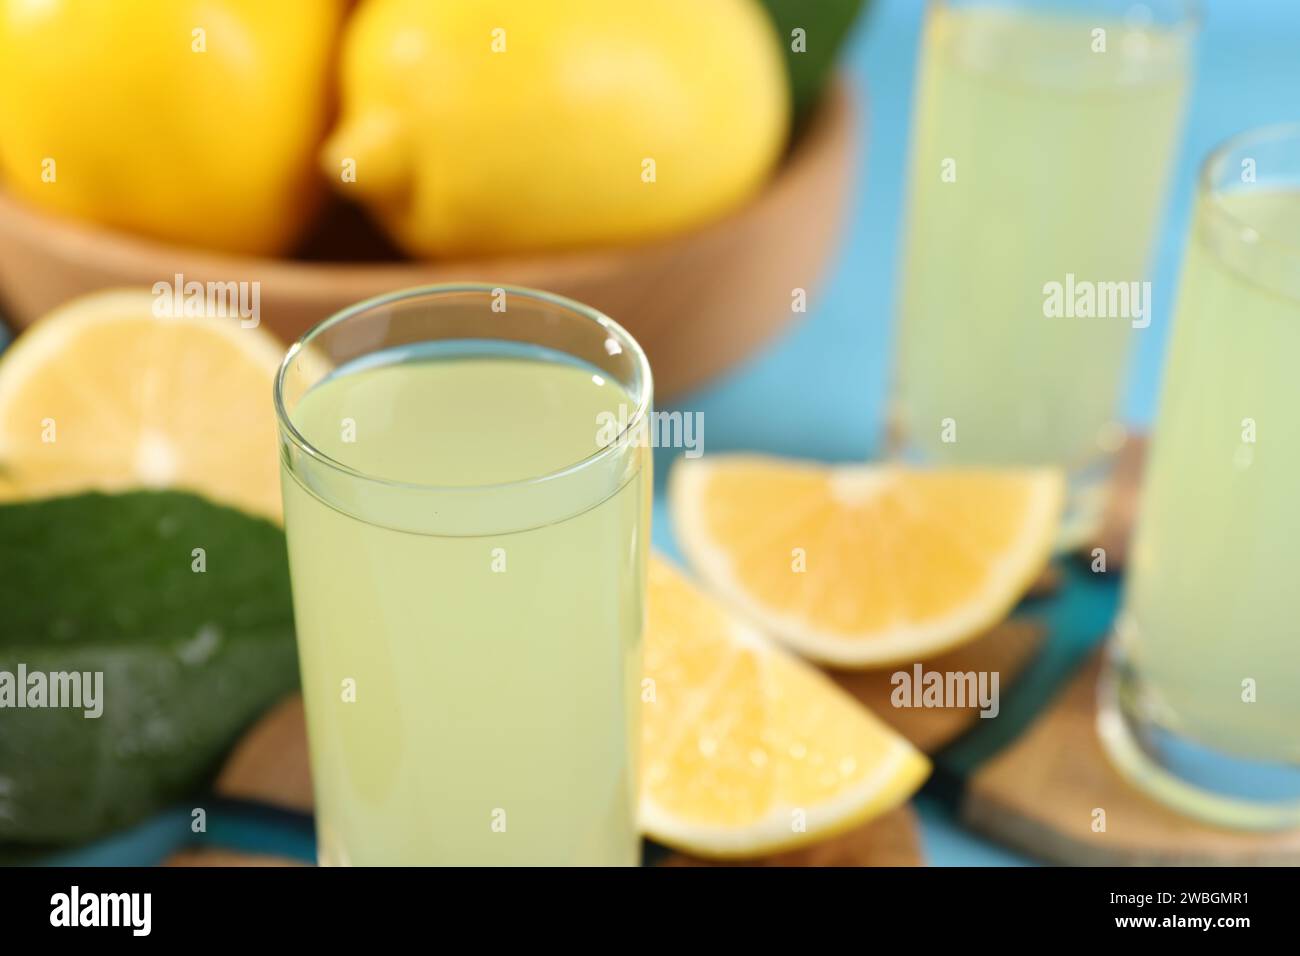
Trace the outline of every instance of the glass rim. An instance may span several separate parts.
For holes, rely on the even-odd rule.
[[[1175,20],[1167,25],[1168,29],[1190,33],[1198,33],[1204,22],[1204,0],[1167,0],[1178,8],[1179,14]],[[928,0],[927,7],[946,6],[954,6],[959,0]],[[995,0],[972,0],[972,5],[1004,6],[1006,3]],[[1134,7],[1147,5],[1136,0],[1129,5]]]
[[[1221,199],[1229,191],[1215,186],[1215,175],[1231,154],[1248,145],[1292,139],[1297,145],[1297,156],[1300,157],[1300,121],[1288,120],[1247,128],[1219,141],[1210,151],[1202,163],[1197,176],[1197,192],[1208,201],[1214,214],[1232,227],[1241,230],[1250,230],[1256,238],[1256,242],[1291,251],[1300,256],[1300,244],[1277,239],[1236,214]],[[1300,182],[1300,162],[1297,166],[1297,181]]]
[[[652,400],[653,380],[650,364],[641,346],[625,328],[599,310],[564,296],[527,287],[500,283],[461,282],[457,283],[439,283],[402,289],[365,299],[332,314],[309,329],[290,345],[276,372],[273,388],[275,412],[280,432],[292,445],[313,462],[354,479],[373,483],[401,491],[448,494],[505,491],[533,486],[575,475],[612,457],[648,416]],[[632,395],[635,405],[626,425],[613,440],[595,452],[562,468],[539,475],[505,482],[463,485],[442,485],[396,480],[366,472],[341,462],[317,448],[294,425],[284,402],[284,381],[295,358],[319,336],[330,329],[364,313],[407,300],[433,296],[440,297],[466,293],[492,294],[496,290],[560,308],[577,318],[600,326],[632,355],[639,382],[638,394]]]

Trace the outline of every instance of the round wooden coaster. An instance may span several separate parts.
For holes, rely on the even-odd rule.
[[[966,707],[902,708],[893,705],[891,698],[896,690],[892,675],[901,670],[911,671],[913,665],[901,664],[893,667],[861,672],[837,671],[829,673],[835,682],[924,752],[934,753],[980,722],[979,704],[974,700]],[[1001,689],[1009,687],[1037,653],[1045,636],[1044,626],[1031,618],[1015,618],[1006,620],[972,643],[924,663],[923,670],[943,673],[998,672]]]
[[[1051,862],[1074,865],[1300,865],[1300,831],[1258,832],[1220,829],[1181,815],[1142,794],[1118,774],[1104,753],[1096,733],[1096,686],[1101,656],[1095,656],[1015,743],[985,764],[968,782],[961,809],[963,822],[1011,846]]]

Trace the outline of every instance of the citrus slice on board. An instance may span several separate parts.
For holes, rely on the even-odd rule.
[[[657,841],[700,857],[749,858],[813,843],[854,828],[906,801],[928,775],[929,763],[923,755],[813,667],[759,636],[756,631],[694,586],[668,563],[655,557],[650,563],[642,718],[641,825]]]
[[[679,460],[669,480],[675,535],[690,563],[707,586],[774,637],[808,657],[837,667],[862,668],[924,659],[975,638],[1005,616],[1050,561],[1065,496],[1064,476],[1056,470],[915,470],[893,465],[833,466],[751,455],[719,455]]]
[[[79,298],[53,311],[24,331],[0,356],[0,498],[48,497],[90,490],[113,491],[142,488],[180,488],[276,521],[281,511],[272,384],[285,348],[259,326],[243,327],[238,318],[157,317],[152,309],[156,298],[149,290],[109,290]]]

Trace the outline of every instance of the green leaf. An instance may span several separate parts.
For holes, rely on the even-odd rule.
[[[0,673],[17,674],[20,662],[29,672],[103,672],[102,716],[88,719],[82,709],[0,707],[0,841],[65,843],[89,838],[134,822],[206,783],[241,730],[298,682],[285,540],[282,531],[270,523],[180,492],[134,492],[120,495],[89,494],[0,507]],[[203,549],[204,571],[193,570],[198,548]]]
[[[773,19],[786,60],[793,101],[796,126],[802,121],[817,102],[831,76],[839,51],[857,19],[870,4],[870,0],[761,0]],[[792,34],[795,29],[803,29],[806,43],[806,52],[796,52],[793,48]]]

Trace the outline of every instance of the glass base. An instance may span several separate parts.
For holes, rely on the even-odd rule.
[[[1137,714],[1133,702],[1142,699],[1138,676],[1112,653],[1108,653],[1098,688],[1097,731],[1110,761],[1131,784],[1172,809],[1217,826],[1255,830],[1280,830],[1300,827],[1300,767],[1233,756],[1194,741]]]
[[[1114,460],[1113,456],[1101,460],[1089,467],[1072,471],[1067,474],[1067,497],[1056,542],[1056,553],[1063,554],[1079,550],[1098,537],[1110,497]]]
[[[1086,466],[1066,468],[1067,496],[1055,546],[1056,554],[1066,554],[1080,549],[1097,537],[1101,529],[1109,499],[1116,455],[1113,451],[1097,458]],[[996,461],[954,456],[948,457],[927,453],[910,441],[896,408],[888,418],[885,436],[885,450],[889,459],[920,467],[943,467],[979,464],[995,467],[1027,467],[1023,461]]]

